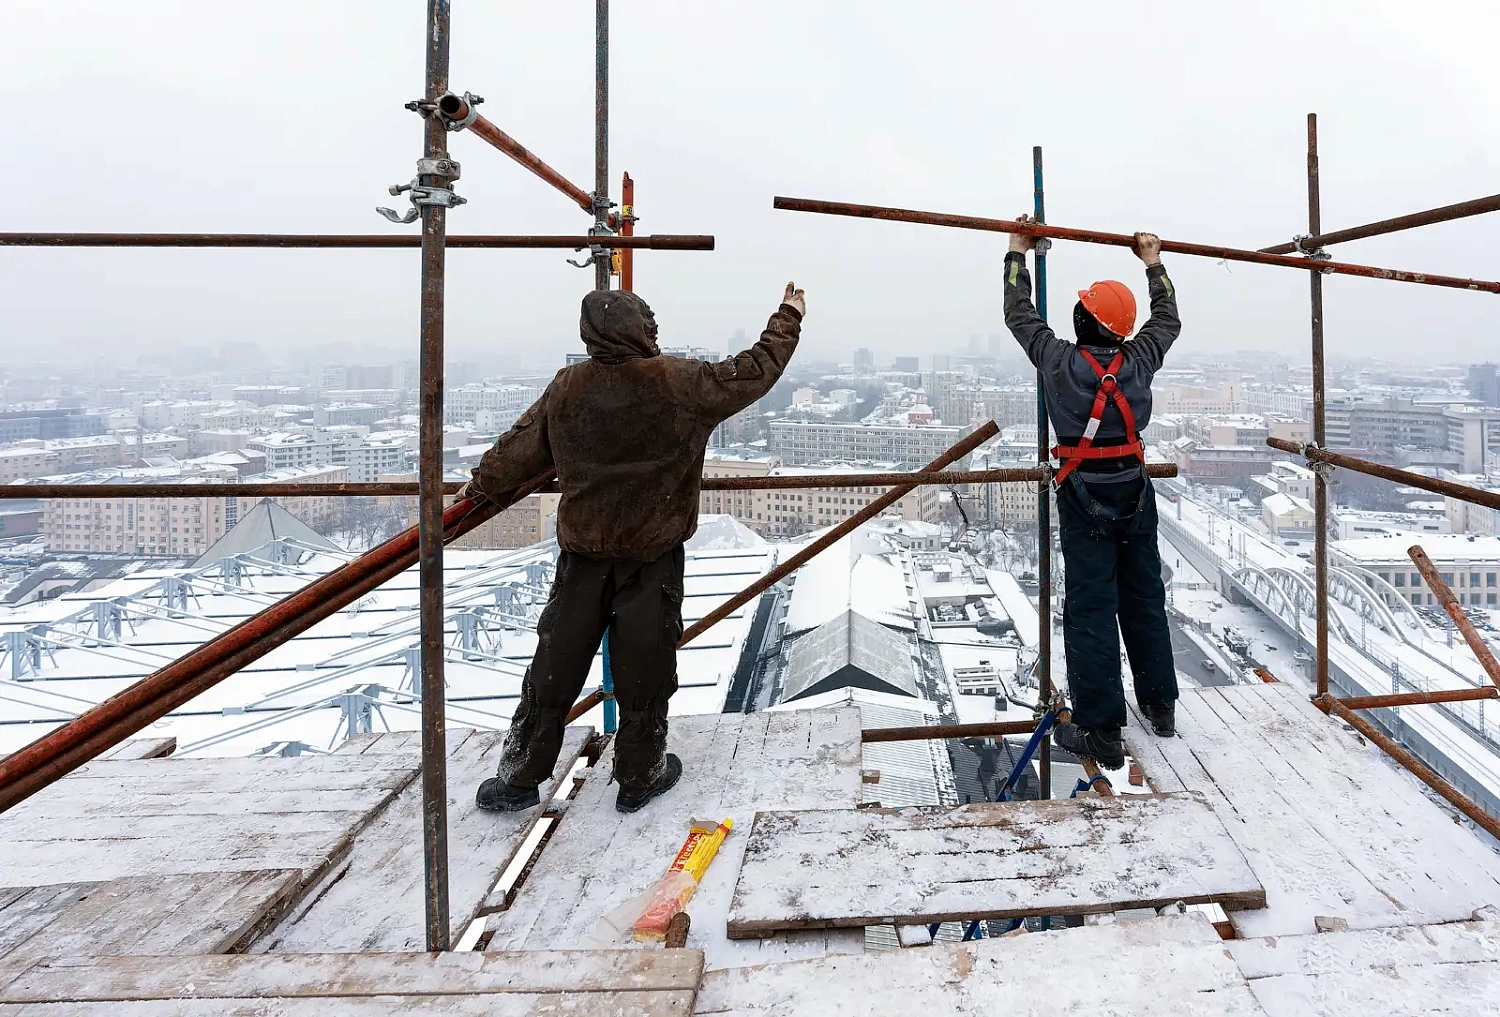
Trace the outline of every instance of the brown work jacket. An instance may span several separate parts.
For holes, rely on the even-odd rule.
[[[785,303],[772,315],[759,341],[747,350],[718,363],[660,355],[655,342],[655,323],[648,306],[632,293],[597,290],[584,297],[580,332],[591,359],[560,370],[542,395],[486,453],[474,471],[470,490],[497,504],[507,504],[518,488],[551,466],[557,469],[561,497],[557,517],[557,537],[560,548],[600,560],[650,562],[691,537],[696,531],[705,448],[715,426],[765,395],[781,376],[799,341],[801,314]]]

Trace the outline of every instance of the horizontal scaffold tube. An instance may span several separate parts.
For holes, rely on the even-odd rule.
[[[1351,710],[1374,709],[1500,698],[1500,689],[1493,686],[1482,686],[1467,689],[1439,690],[1421,692],[1349,697],[1342,698],[1338,701]]]
[[[226,497],[417,497],[419,486],[413,482],[337,483],[257,483],[252,479],[242,483],[55,484],[21,483],[0,485],[0,499],[149,499]],[[705,491],[843,489],[871,486],[967,485],[972,484],[1036,482],[1044,477],[1043,469],[1023,468],[941,472],[937,471],[851,474],[846,473],[785,476],[704,478],[701,487]],[[1147,471],[1153,478],[1171,478],[1179,475],[1176,464],[1150,464]],[[445,494],[457,494],[463,482],[445,483]],[[554,482],[538,493],[556,493],[560,488]]]
[[[0,812],[167,714],[178,705],[298,635],[416,563],[418,558],[418,531],[415,526],[249,618],[0,761]],[[463,500],[444,513],[444,541],[455,539],[499,512],[502,507]],[[517,500],[549,483],[555,476],[551,469],[517,491]],[[93,751],[79,752],[88,741]],[[22,789],[20,781],[32,777]]]
[[[1105,245],[1134,248],[1135,236],[997,219],[798,198],[776,197],[773,205],[777,209],[943,226],[981,231],[1019,234]],[[1437,275],[1315,259],[1299,256],[1276,255],[1255,251],[1166,240],[1161,240],[1162,252],[1258,264],[1445,287],[1500,293],[1500,282]]]
[[[960,724],[875,728],[862,730],[862,742],[867,743],[973,737],[988,737],[1030,735],[1036,727],[1036,720],[1014,722],[988,722]]]
[[[421,235],[391,234],[269,234],[8,232],[0,234],[0,246],[58,247],[197,248],[352,248],[356,249],[421,248]],[[593,246],[661,250],[713,251],[715,240],[712,235],[680,235],[665,234],[628,236],[484,235],[449,235],[445,243],[446,248],[523,249],[560,249],[579,250]]]
[[[1328,245],[1362,239],[1500,210],[1500,194],[1489,196],[1342,230],[1300,238],[1302,250],[1310,251]],[[1259,249],[1260,253],[1277,254],[1290,254],[1297,251],[1297,243],[1290,242]]]
[[[1328,464],[1390,481],[1401,485],[1410,486],[1470,503],[1500,509],[1500,493],[1480,489],[1376,463],[1353,456],[1326,450],[1310,444],[1304,444],[1277,438],[1269,438],[1266,443],[1270,447],[1286,453],[1303,456],[1311,462]]]

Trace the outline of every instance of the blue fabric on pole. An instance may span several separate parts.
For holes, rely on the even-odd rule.
[[[613,695],[614,685],[610,658],[608,633],[606,630],[602,642],[602,690],[606,695],[603,705],[603,728],[605,733],[615,733],[617,729],[617,707]]]

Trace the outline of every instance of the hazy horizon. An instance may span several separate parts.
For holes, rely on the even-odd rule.
[[[776,0],[747,8],[723,2],[615,4],[612,25],[612,189],[625,169],[636,179],[640,232],[714,233],[715,253],[640,252],[635,287],[657,310],[664,344],[724,348],[736,328],[753,338],[790,278],[809,292],[803,357],[837,361],[866,346],[878,359],[963,349],[970,334],[1002,333],[999,269],[1005,236],[773,211],[776,194],[1005,217],[1031,210],[1031,145],[1045,146],[1049,222],[1252,248],[1306,232],[1305,113],[1319,112],[1324,229],[1340,228],[1493,193],[1499,160],[1500,71],[1489,52],[1500,10],[1472,3],[1299,5],[1276,3],[1231,13],[1180,2],[1026,10],[967,2],[921,13],[886,2],[832,10]],[[421,88],[424,3],[264,1],[250,10],[151,0],[119,5],[62,0],[12,0],[0,14],[0,93],[7,101],[8,143],[0,151],[0,230],[415,233],[376,216],[388,183],[409,180],[421,143],[418,119],[402,108]],[[0,248],[4,348],[83,358],[250,341],[278,357],[333,341],[416,356],[417,264],[415,251],[55,250]],[[592,2],[503,9],[455,4],[451,86],[486,96],[485,115],[586,189],[592,184]],[[593,277],[564,263],[568,251],[451,253],[447,313],[449,358],[547,358],[577,347],[577,303]],[[1462,362],[1489,359],[1500,304],[1490,295],[1336,276],[1325,286],[1330,356]],[[1305,358],[1309,308],[1305,273],[1167,255],[1185,321],[1181,352],[1264,350]],[[583,233],[585,214],[475,137],[450,136],[467,204],[449,215],[454,233]],[[1339,260],[1488,279],[1500,278],[1494,215],[1341,246]],[[1057,243],[1050,264],[1052,304],[1064,319],[1075,290],[1102,276],[1125,279],[1145,298],[1139,263],[1125,250]]]

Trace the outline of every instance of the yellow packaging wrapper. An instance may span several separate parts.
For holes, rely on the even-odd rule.
[[[695,892],[707,869],[733,826],[733,819],[726,818],[720,824],[697,819],[692,822],[687,838],[665,874],[652,891],[644,911],[633,927],[633,938],[639,942],[659,942],[665,938],[667,926],[673,916],[684,908]]]

